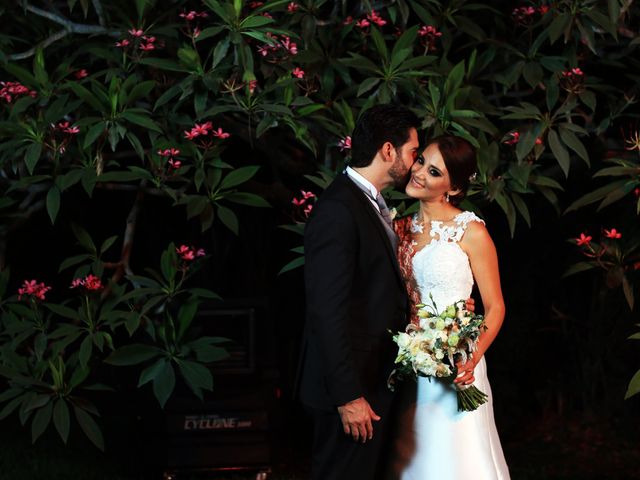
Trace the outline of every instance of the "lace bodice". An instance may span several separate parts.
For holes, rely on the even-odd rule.
[[[474,282],[468,257],[459,244],[470,221],[484,222],[472,212],[466,211],[460,213],[450,222],[432,221],[430,233],[431,241],[420,250],[415,253],[412,260],[413,274],[420,292],[422,302],[430,305],[429,294],[431,294],[439,311],[459,300],[465,300],[470,296]],[[420,229],[416,222],[418,217],[414,217],[411,229]]]

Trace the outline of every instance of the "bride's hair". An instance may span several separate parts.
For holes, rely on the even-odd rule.
[[[477,167],[476,150],[471,143],[464,138],[452,135],[442,135],[431,140],[428,144],[437,144],[439,151],[442,156],[451,180],[452,189],[460,190],[460,193],[450,196],[448,201],[457,206],[465,197],[468,189]]]

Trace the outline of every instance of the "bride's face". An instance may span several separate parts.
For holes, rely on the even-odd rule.
[[[411,169],[411,175],[408,183],[406,187],[406,193],[411,197],[423,200],[431,200],[444,199],[445,193],[452,192],[449,174],[444,161],[437,144],[430,144],[418,158]]]

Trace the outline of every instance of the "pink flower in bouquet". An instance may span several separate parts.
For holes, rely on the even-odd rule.
[[[129,29],[128,32],[131,36],[136,37],[141,37],[144,35],[144,31],[142,29],[138,29],[132,28],[134,29]]]
[[[35,280],[24,280],[22,287],[18,289],[18,299],[21,300],[23,296],[28,296],[34,299],[41,300],[45,300],[45,293],[52,289],[50,286],[46,286],[43,281],[39,283]]]
[[[613,239],[620,239],[622,236],[623,235],[614,228],[613,228],[610,230],[604,229],[605,236],[608,238]]]
[[[297,11],[299,9],[299,5],[298,4],[294,2],[290,2],[287,7],[287,9],[289,13],[293,13]]]
[[[303,70],[298,67],[297,67],[292,71],[292,75],[300,79],[304,77],[305,73],[304,70]]]
[[[310,215],[313,209],[313,205],[311,204],[310,204],[306,206],[304,210],[305,217],[308,218]]]
[[[351,148],[351,136],[346,136],[338,142],[338,146],[340,147],[340,151],[343,152],[345,150],[350,150]]]
[[[121,48],[127,47],[130,43],[131,42],[127,39],[123,39],[122,41],[118,42],[115,43],[115,46]]]
[[[88,76],[88,73],[86,69],[82,69],[75,72],[74,73],[74,77],[79,80]]]
[[[311,191],[307,192],[303,190],[301,190],[303,200],[307,200],[312,198],[316,198],[316,195],[312,192]]]
[[[581,233],[579,238],[576,238],[576,242],[578,246],[587,245],[589,245],[593,237],[585,235],[585,233]]]

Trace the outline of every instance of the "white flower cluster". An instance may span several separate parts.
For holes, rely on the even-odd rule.
[[[410,324],[405,331],[397,333],[393,338],[398,346],[398,353],[395,361],[398,366],[396,372],[403,376],[408,374],[421,376],[450,377],[455,373],[455,361],[459,359],[465,362],[467,358],[476,348],[477,340],[484,325],[484,318],[480,315],[476,315],[466,310],[464,300],[449,306],[440,313],[436,311],[435,304],[432,309],[422,305],[418,313],[420,320],[419,325]]]

